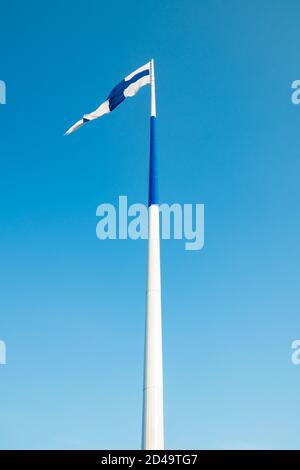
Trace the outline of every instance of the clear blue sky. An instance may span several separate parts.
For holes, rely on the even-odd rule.
[[[300,6],[296,0],[162,1],[26,1],[1,2],[0,79],[7,83],[7,104],[0,107],[0,215],[0,286],[0,338],[7,343],[7,366],[0,366],[0,448],[58,448],[136,448],[140,447],[146,267],[146,241],[101,241],[96,238],[96,207],[103,202],[116,202],[119,195],[127,194],[130,203],[147,201],[149,134],[149,87],[142,89],[136,97],[125,102],[116,110],[67,138],[62,133],[84,113],[93,110],[123,77],[153,57],[156,61],[158,121],[158,146],[161,202],[205,203],[205,249],[187,253],[181,241],[162,241],[162,260],[165,387],[165,431],[167,448],[300,448],[300,417],[299,402],[300,368],[291,364],[291,342],[300,337],[299,251],[299,146],[300,108],[290,102],[290,82],[300,78],[299,41]]]

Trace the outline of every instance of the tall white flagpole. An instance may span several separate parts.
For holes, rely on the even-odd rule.
[[[148,260],[146,314],[145,339],[144,374],[143,407],[143,425],[142,448],[146,450],[155,450],[164,449],[163,393],[163,375],[162,342],[161,299],[160,256],[160,239],[159,216],[159,209],[157,193],[157,168],[155,139],[156,107],[154,62],[152,58],[150,68],[151,102],[150,133],[150,161],[149,184],[148,232]]]

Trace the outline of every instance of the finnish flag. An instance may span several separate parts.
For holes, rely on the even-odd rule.
[[[88,122],[98,118],[114,110],[125,98],[134,96],[138,92],[140,88],[150,83],[150,61],[148,63],[134,71],[113,88],[105,101],[94,111],[88,114],[86,114],[69,129],[65,134],[67,136]]]

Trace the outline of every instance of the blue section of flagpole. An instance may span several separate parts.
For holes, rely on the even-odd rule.
[[[149,204],[148,202],[149,208],[153,204],[158,204],[158,171],[157,167],[156,144],[156,117],[151,115],[150,120],[150,157],[149,180]]]

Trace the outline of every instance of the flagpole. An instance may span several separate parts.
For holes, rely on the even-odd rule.
[[[161,310],[161,290],[160,267],[160,243],[159,210],[157,192],[157,166],[155,140],[156,108],[154,62],[152,58],[150,65],[151,105],[150,130],[150,160],[149,183],[148,234],[148,259],[147,282],[145,340],[144,371],[143,410],[143,425],[142,448],[146,450],[155,450],[164,449],[163,397],[162,331]]]

